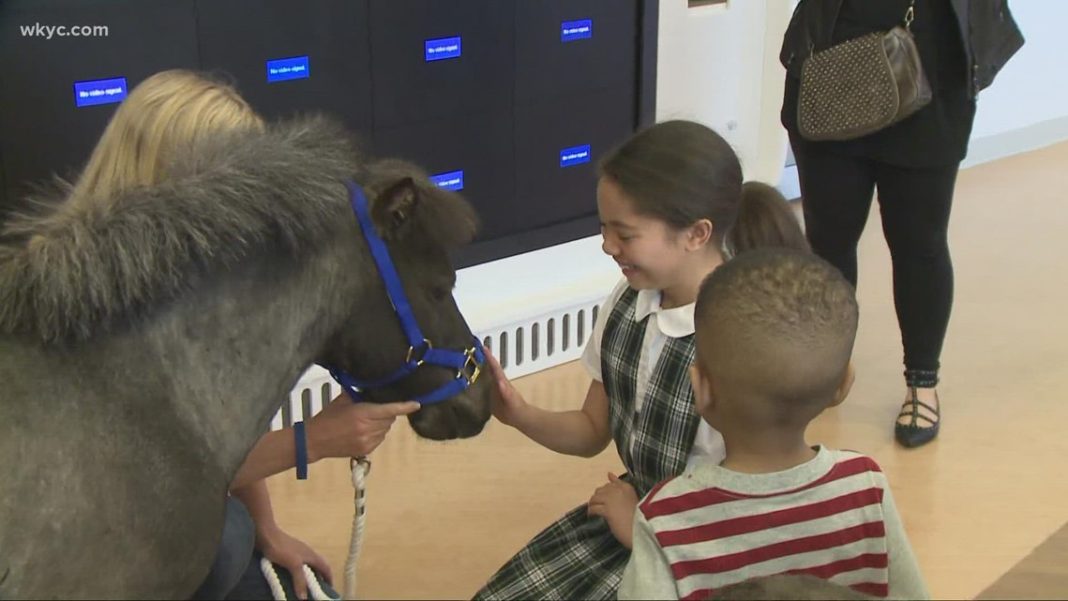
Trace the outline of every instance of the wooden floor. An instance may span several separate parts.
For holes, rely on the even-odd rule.
[[[1068,557],[1068,524],[1055,533],[978,597],[982,600],[1017,599],[1063,599],[1068,597],[1068,566],[1065,561]]]
[[[899,337],[891,299],[889,259],[875,213],[862,242],[859,294],[862,314],[855,359],[859,374],[848,402],[815,421],[809,439],[874,455],[888,474],[909,535],[935,598],[974,599],[1068,522],[1068,435],[1068,278],[1064,274],[1068,248],[1068,143],[966,170],[960,175],[950,235],[956,272],[956,299],[943,359],[943,430],[938,442],[918,450],[903,450],[892,442],[892,424],[903,396]],[[509,428],[491,422],[482,436],[466,442],[439,444],[419,440],[402,424],[375,454],[369,485],[368,529],[360,569],[360,597],[368,599],[467,599],[497,568],[539,530],[568,509],[583,502],[619,463],[611,449],[593,460],[558,456],[533,444]],[[310,481],[297,483],[289,473],[270,481],[279,522],[327,556],[341,577],[353,508],[345,461],[312,465]],[[580,406],[589,379],[576,364],[569,364],[516,381],[529,401],[561,410]],[[1068,544],[1044,548],[1043,578],[1006,578],[991,590],[999,597],[1068,597]]]

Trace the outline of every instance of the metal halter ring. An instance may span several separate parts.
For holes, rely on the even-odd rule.
[[[431,342],[427,339],[423,338],[422,353],[415,363],[416,366],[420,366],[424,363],[424,359],[427,352],[428,351],[433,348]],[[406,363],[411,363],[416,349],[416,348],[410,345],[406,358]]]
[[[475,347],[465,349],[464,354],[466,358],[464,364],[461,369],[457,371],[456,379],[465,378],[469,385],[474,384],[477,380],[481,373],[481,367],[475,356]]]

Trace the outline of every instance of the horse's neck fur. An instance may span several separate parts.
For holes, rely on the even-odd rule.
[[[202,580],[213,555],[222,519],[222,501],[232,477],[305,366],[314,361],[365,288],[366,266],[355,249],[362,240],[350,234],[300,262],[264,255],[210,281],[195,282],[189,292],[106,335],[67,348],[0,337],[0,379],[10,383],[8,402],[0,403],[0,479],[14,494],[0,496],[0,576],[10,574],[0,585],[0,597],[87,596],[168,597],[184,596]],[[337,273],[344,265],[353,273]]]
[[[143,334],[145,347],[164,368],[158,371],[168,380],[159,384],[176,419],[203,443],[206,458],[213,458],[222,475],[231,478],[254,443],[267,430],[267,424],[305,368],[320,356],[328,337],[339,327],[343,314],[342,299],[354,300],[357,274],[331,273],[339,262],[325,260],[325,255],[337,250],[329,247],[298,267],[294,260],[268,256],[180,298],[152,320]],[[351,244],[352,236],[343,236],[340,245]]]

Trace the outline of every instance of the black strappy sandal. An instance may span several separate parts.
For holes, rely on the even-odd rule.
[[[917,388],[932,388],[938,385],[937,372],[916,370],[907,370],[905,374],[907,384],[909,388],[909,397],[904,403],[897,419],[908,417],[910,422],[903,424],[899,421],[895,423],[895,438],[902,445],[908,448],[913,448],[921,446],[931,441],[937,436],[940,426],[940,403],[936,392],[936,408],[918,400]],[[921,406],[935,416],[933,420],[919,411]]]

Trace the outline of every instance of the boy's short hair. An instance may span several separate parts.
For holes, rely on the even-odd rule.
[[[710,597],[708,601],[752,601],[774,599],[788,601],[830,601],[834,600],[859,601],[874,599],[850,588],[810,575],[788,575],[784,574],[752,579],[719,589]]]
[[[757,416],[780,422],[810,420],[828,405],[844,378],[854,343],[858,319],[858,308],[853,288],[836,268],[811,253],[783,248],[749,250],[720,266],[702,282],[695,308],[697,367],[709,378],[718,394],[743,396]]]

